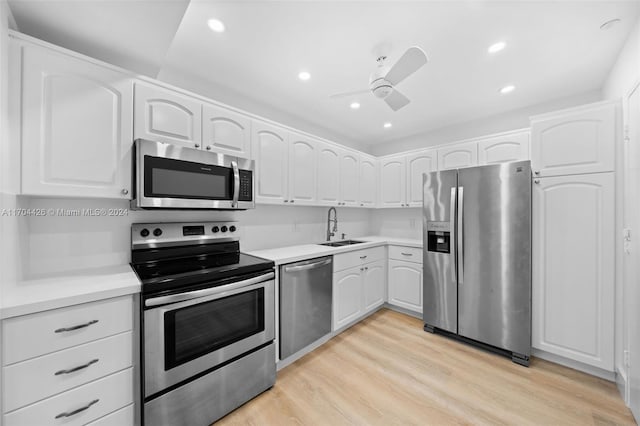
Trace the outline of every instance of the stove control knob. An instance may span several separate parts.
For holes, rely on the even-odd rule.
[[[159,228],[156,228],[153,232],[154,236],[158,237],[161,236],[163,231]]]
[[[214,226],[212,229],[212,232],[215,233],[219,232],[219,230],[220,230],[218,226]]]
[[[234,232],[236,231],[236,227],[232,225],[233,226],[230,226],[229,230],[230,232]]]
[[[228,229],[227,226],[222,226],[221,229],[222,232],[227,232]]]
[[[140,231],[140,235],[145,238],[148,236],[149,236],[150,233],[148,229],[145,228]]]

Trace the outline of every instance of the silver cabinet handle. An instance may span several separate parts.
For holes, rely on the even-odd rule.
[[[129,190],[125,188],[126,189],[122,189],[122,194],[127,195],[129,192]]]
[[[452,244],[451,251],[455,257],[456,249],[455,229],[456,199],[456,187],[452,187],[450,197],[450,235],[455,236],[451,240]],[[454,260],[454,264],[452,268],[452,277],[454,282],[458,281],[457,280],[456,273],[455,258]]]
[[[461,185],[458,189],[458,241],[457,245],[458,251],[458,281],[459,285],[462,285],[464,281],[464,224],[463,219],[464,213],[463,188]]]
[[[539,184],[540,182],[540,180],[539,179],[535,179],[534,182],[535,184]]]
[[[92,320],[86,323],[70,327],[56,329],[54,332],[57,333],[67,332],[76,330],[88,327],[89,326],[95,324],[99,322],[99,320]]]
[[[286,203],[288,203],[289,200],[282,200]]]
[[[535,171],[535,173],[534,171],[535,175],[539,175],[540,173],[540,171]]]
[[[365,256],[360,256],[360,259],[366,259],[367,257],[367,255],[363,255]]]
[[[284,268],[285,272],[294,272],[307,270],[326,265],[332,262],[332,260],[331,259],[327,259],[322,261],[303,265],[297,266],[288,266]]]
[[[366,270],[368,270],[368,267],[363,268]]]
[[[211,150],[211,146],[206,146],[206,150]]]
[[[56,416],[55,415],[55,419],[70,417],[81,412],[86,410],[92,406],[93,405],[99,402],[99,399],[95,399],[83,407],[80,408],[70,412],[65,412],[61,413]]]
[[[231,161],[231,165],[233,170],[234,182],[234,189],[232,203],[232,208],[237,208],[238,204],[240,187],[240,176],[238,166],[236,161]]]
[[[75,367],[70,369],[57,371],[54,375],[56,376],[64,374],[68,374],[87,368],[91,365],[96,363],[100,360],[98,359],[94,359],[83,365]]]
[[[195,146],[195,148],[199,148],[200,146],[201,145],[196,143]]]
[[[294,203],[296,201],[294,200],[290,200],[290,203]]]
[[[414,254],[410,253],[407,253],[401,252],[402,255],[407,256],[411,256]]]

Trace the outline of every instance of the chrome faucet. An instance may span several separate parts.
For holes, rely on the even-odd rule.
[[[336,207],[332,207],[328,210],[327,229],[327,241],[330,241],[330,238],[335,235],[335,234],[338,230],[337,225],[338,227],[337,212],[335,208]],[[332,218],[331,220],[331,213],[333,210],[334,216],[333,220]],[[333,229],[331,229],[330,224],[331,226],[331,222],[333,222]]]

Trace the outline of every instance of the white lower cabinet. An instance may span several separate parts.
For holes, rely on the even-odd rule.
[[[403,260],[389,259],[388,289],[388,294],[389,304],[410,310],[416,312],[422,312],[422,292],[423,282],[422,278],[423,274],[422,264]]]
[[[358,318],[363,313],[362,292],[363,294],[362,283],[362,267],[354,267],[349,269],[335,273],[333,281],[333,330],[336,330]]]
[[[364,294],[364,310],[367,312],[380,306],[385,302],[385,262],[381,260],[369,263],[364,266],[363,280]]]
[[[614,352],[614,252],[615,246],[614,173],[592,174],[551,177],[534,180],[533,188],[532,261],[532,344],[534,348],[613,372]]]

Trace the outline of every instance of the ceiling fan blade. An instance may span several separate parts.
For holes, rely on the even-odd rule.
[[[393,111],[397,111],[405,106],[410,103],[409,99],[397,90],[394,89],[388,96],[383,99],[390,106]]]
[[[414,46],[409,48],[391,68],[384,78],[393,85],[396,85],[427,63],[427,57],[424,51],[420,47]]]
[[[363,90],[355,91],[336,94],[330,95],[329,98],[334,99],[344,98],[366,93],[369,93],[370,91],[369,89],[365,89]]]

